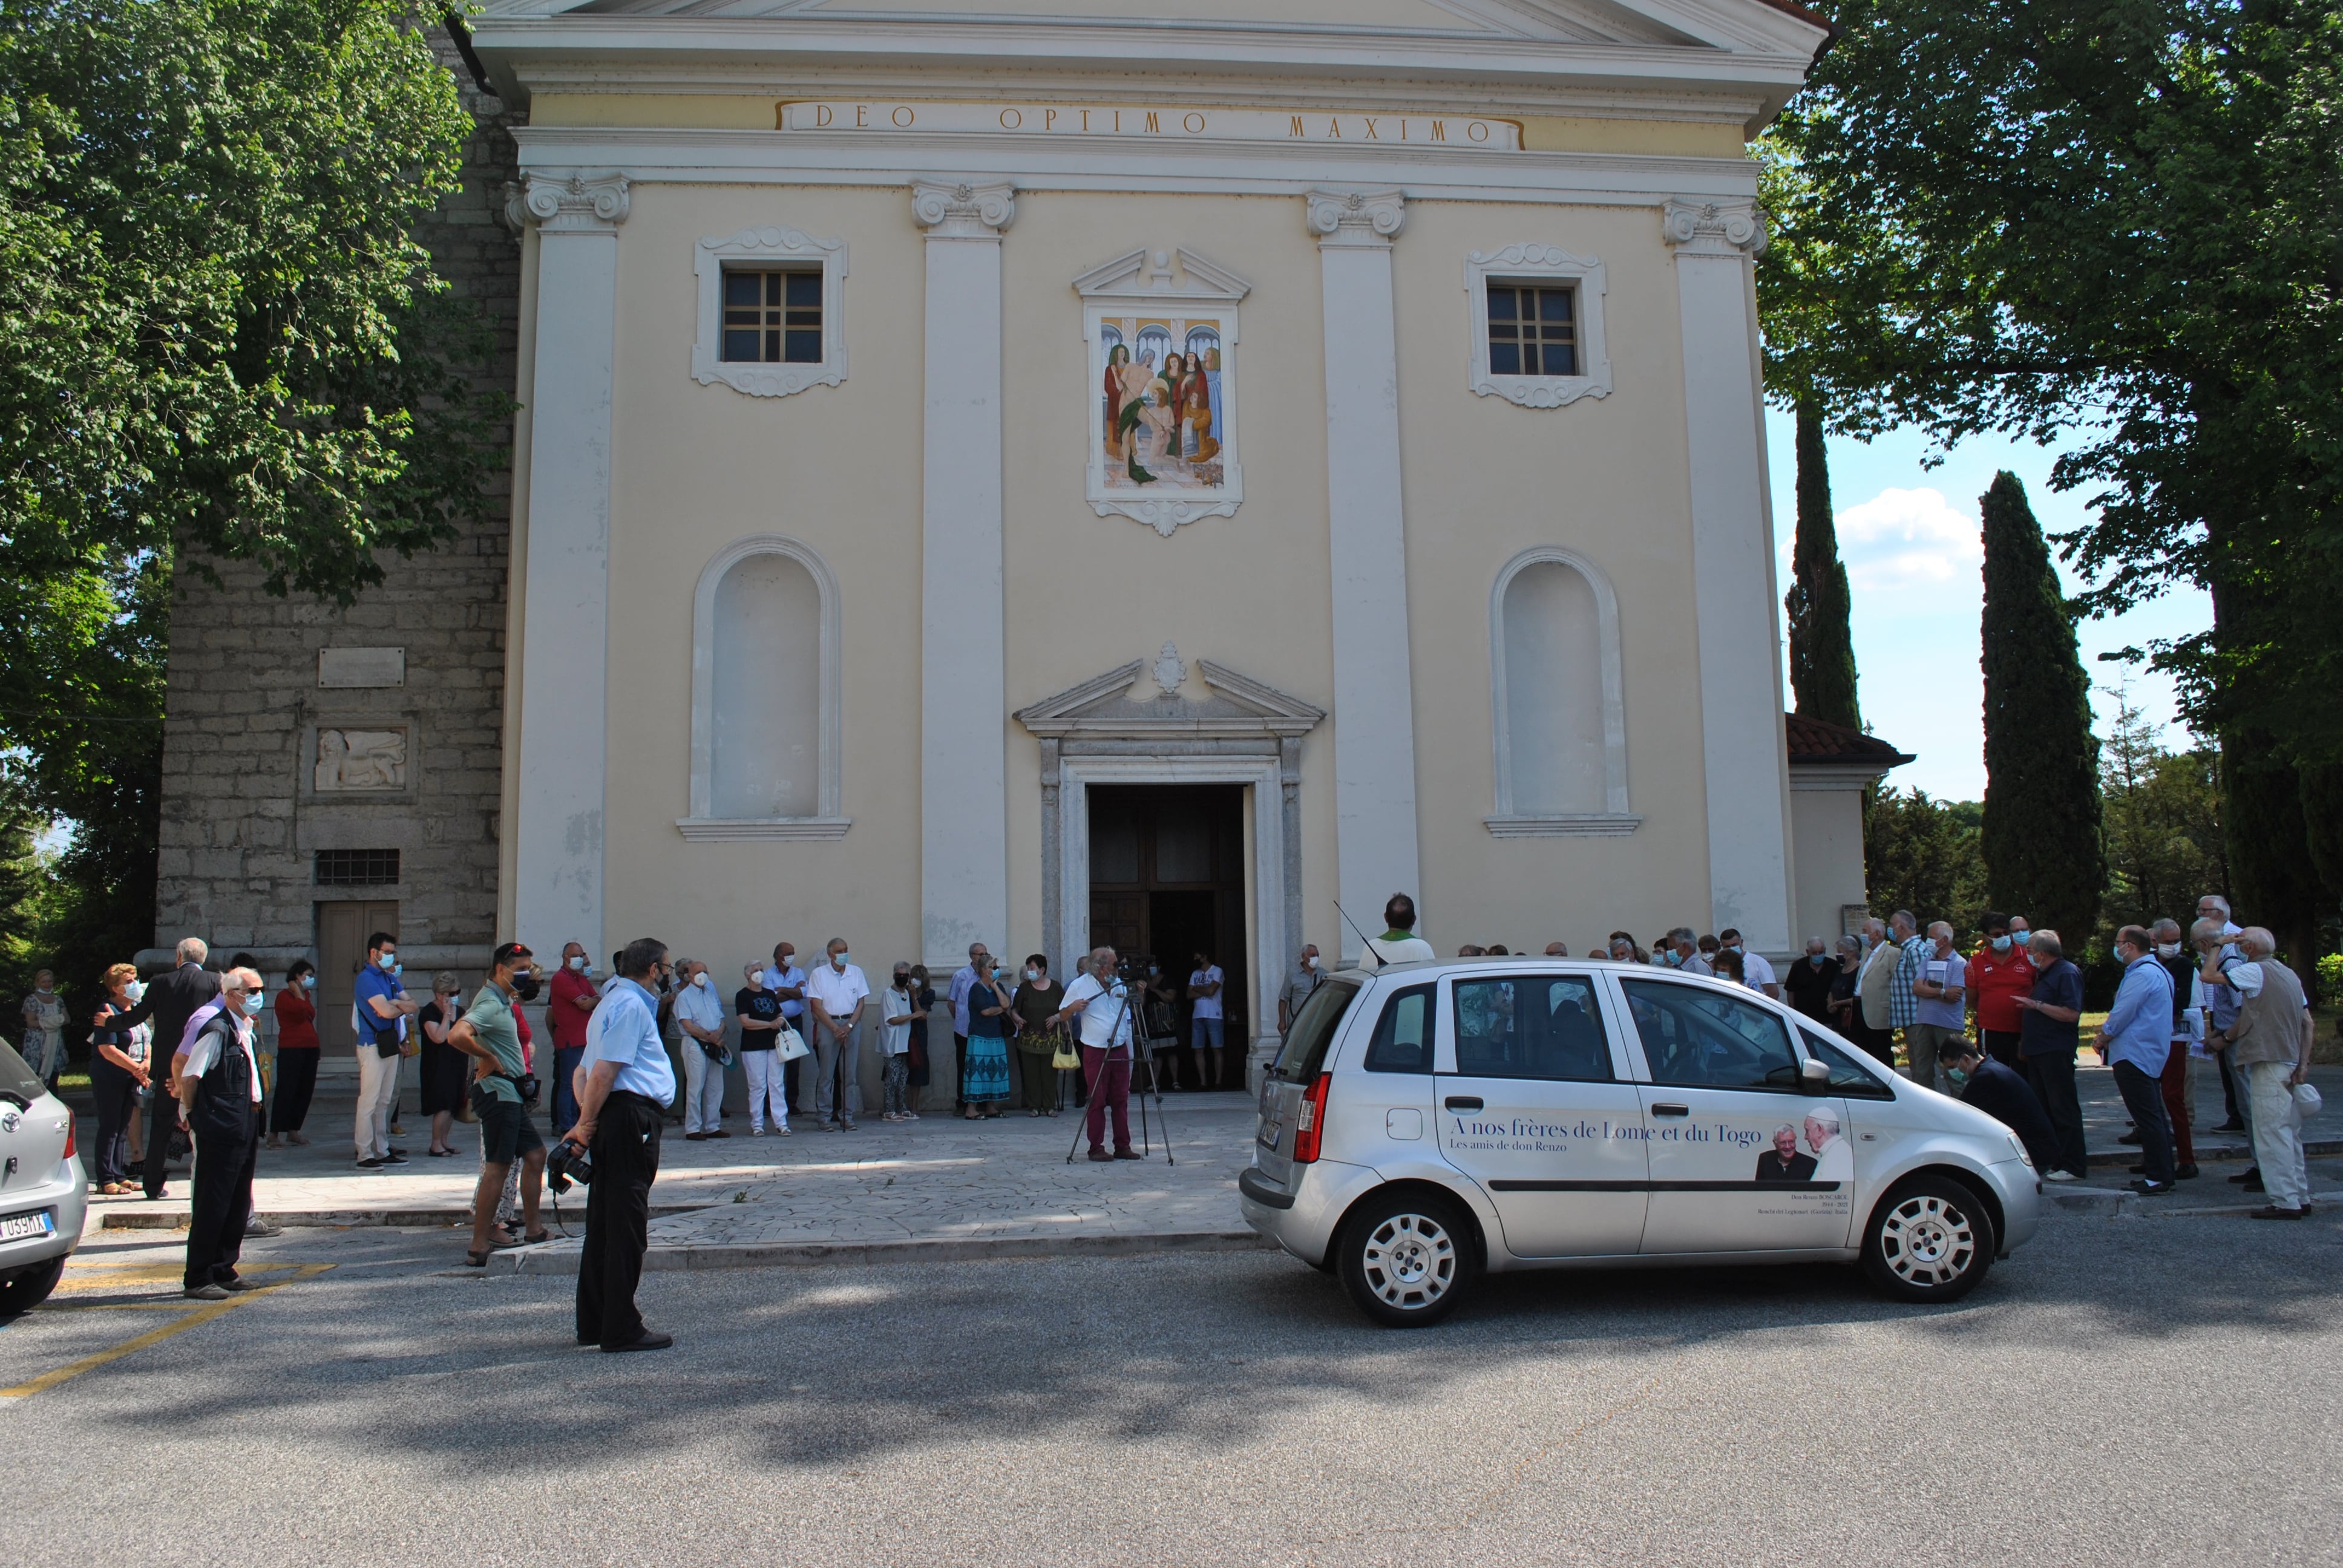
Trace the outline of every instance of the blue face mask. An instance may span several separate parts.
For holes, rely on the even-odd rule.
[[[2118,964],[2127,963],[2120,944],[2110,948],[2110,954]]]
[[[1819,968],[1826,962],[1826,955],[1819,954],[1808,955],[1808,961],[1813,967]]]
[[[1743,943],[1735,942],[1725,946],[1723,950],[1737,953],[1745,953],[1745,950]]]
[[[1956,1068],[1946,1068],[1946,1074],[1947,1081],[1956,1088],[1963,1087],[1969,1081],[1971,1075],[1968,1070]]]
[[[1680,954],[1673,950],[1667,950],[1662,955],[1662,961],[1668,967],[1679,967],[1683,961]]]
[[[240,1005],[243,1012],[246,1017],[256,1016],[261,1012],[263,1005],[263,998],[258,992],[247,992],[243,995]]]
[[[399,966],[395,954],[386,952],[377,956],[377,967],[387,973],[397,973]]]
[[[2013,946],[2013,940],[2008,934],[1991,939],[1990,946],[1996,953],[2007,953]]]

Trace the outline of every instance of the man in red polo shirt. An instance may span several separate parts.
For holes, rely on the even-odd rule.
[[[597,987],[588,976],[588,959],[581,944],[573,941],[565,945],[561,967],[551,981],[547,1010],[555,1050],[552,1104],[553,1131],[558,1140],[578,1121],[578,1107],[572,1081],[587,1044],[588,1026],[599,998]]]
[[[2023,1020],[2017,1000],[2029,995],[2037,975],[2027,957],[2023,932],[2013,938],[2010,917],[1988,912],[1983,919],[1984,939],[1969,961],[1966,975],[1969,992],[1976,1000],[1976,1013],[1982,1043],[1990,1057],[2023,1075],[2024,1066],[2018,1042]]]

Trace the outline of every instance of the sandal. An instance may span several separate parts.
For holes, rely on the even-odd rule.
[[[466,1258],[466,1266],[477,1269],[486,1269],[488,1253],[467,1250]]]
[[[445,1148],[427,1149],[427,1154],[431,1157],[452,1157],[458,1152],[452,1149]]]
[[[532,1245],[545,1243],[551,1239],[549,1229],[540,1229],[537,1233],[524,1235],[524,1244]]]

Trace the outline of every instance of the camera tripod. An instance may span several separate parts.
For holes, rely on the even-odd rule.
[[[1175,1165],[1160,1081],[1155,1070],[1154,1051],[1143,1049],[1141,1031],[1134,1026],[1131,1035],[1131,1097],[1139,1104],[1141,1158],[1152,1156],[1148,1113],[1148,1097],[1153,1097],[1156,1121],[1164,1126],[1166,1164]],[[1126,1019],[1131,1017],[1131,978],[1118,973],[1116,979],[1123,990],[1113,1025],[1109,1033],[1108,1061]],[[1087,1093],[1082,1120],[1078,1124],[1065,1161],[1071,1165],[1086,1133],[1089,1111]],[[1091,1093],[1103,1092],[1106,1077],[1103,1062],[1097,1086],[1086,1086]],[[1081,1048],[1079,1021],[1074,1030],[1078,1055]],[[1143,1088],[1139,1076],[1143,1063],[1146,1076]],[[1102,1118],[1109,1113],[1101,1108]]]

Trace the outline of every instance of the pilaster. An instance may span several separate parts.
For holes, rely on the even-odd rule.
[[[578,940],[593,953],[606,952],[604,846],[611,428],[618,256],[618,231],[629,209],[628,179],[622,174],[536,175],[511,191],[508,219],[538,228],[527,560],[518,676],[521,686],[518,820],[506,828],[517,841],[513,934],[545,953]]]
[[[1007,184],[920,182],[911,186],[911,216],[927,232],[924,329],[921,876],[923,957],[933,971],[946,974],[964,961],[967,944],[980,939],[1004,951],[1008,932],[1005,628],[1003,576],[1001,236],[1014,217],[1014,189]]]
[[[1405,220],[1403,199],[1398,189],[1344,191],[1318,189],[1306,196],[1305,225],[1320,242],[1322,269],[1330,524],[1337,874],[1343,907],[1362,925],[1373,924],[1391,893],[1420,891],[1393,289],[1391,248]],[[1343,961],[1356,961],[1359,940],[1344,925],[1342,939]]]
[[[1661,218],[1663,237],[1674,252],[1684,367],[1712,910],[1715,929],[1737,925],[1752,947],[1774,954],[1791,950],[1790,835],[1775,578],[1752,259],[1766,246],[1764,215],[1749,202],[1684,199],[1666,202]]]

